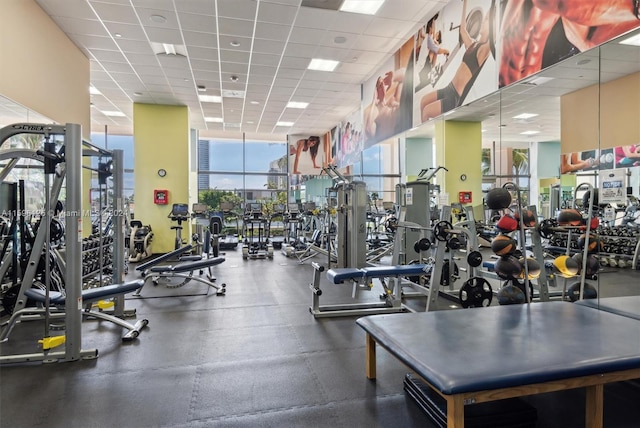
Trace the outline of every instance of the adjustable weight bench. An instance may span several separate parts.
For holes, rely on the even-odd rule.
[[[122,341],[130,341],[138,337],[143,328],[148,324],[148,319],[143,319],[138,321],[134,324],[129,323],[115,316],[103,312],[90,309],[91,303],[112,298],[139,290],[144,285],[144,281],[140,280],[136,280],[119,284],[115,284],[83,290],[81,295],[83,305],[87,304],[87,309],[82,311],[83,317],[91,317],[111,322],[128,330],[126,334],[122,337]],[[24,308],[13,313],[0,337],[0,342],[7,340],[15,324],[28,315],[35,315],[37,319],[44,319],[46,308],[41,307],[37,308]],[[64,318],[65,314],[63,310],[58,310],[57,307],[64,307],[66,302],[66,295],[52,290],[49,294],[49,303],[54,306],[55,312],[49,314],[52,319]],[[44,290],[37,288],[30,288],[25,291],[25,297],[40,304],[44,304],[46,298]]]
[[[425,274],[428,265],[420,264],[389,266],[378,266],[358,268],[337,268],[328,270],[326,274],[327,279],[334,284],[341,284],[348,281],[352,283],[352,298],[356,299],[360,290],[370,291],[373,286],[373,279],[378,279],[382,285],[384,291],[380,296],[381,302],[370,302],[327,305],[320,305],[320,297],[322,293],[320,286],[320,273],[324,271],[324,267],[316,263],[312,263],[314,270],[313,282],[310,286],[312,293],[312,306],[308,309],[316,318],[388,313],[404,312],[408,309],[401,303],[402,296],[399,282],[401,277]],[[395,282],[391,286],[391,280]]]
[[[366,333],[366,374],[369,379],[376,379],[376,344],[380,345],[407,366],[434,391],[446,401],[448,428],[464,428],[465,405],[536,394],[584,387],[586,391],[586,426],[592,428],[603,427],[603,402],[604,384],[640,378],[640,342],[629,339],[629,332],[636,332],[640,327],[638,320],[566,302],[549,302],[458,310],[366,316],[355,321]]]
[[[181,278],[183,280],[177,284],[169,283],[164,284],[168,288],[178,288],[183,286],[193,280],[204,284],[216,290],[216,295],[224,295],[226,292],[226,284],[217,285],[212,282],[216,280],[211,272],[211,268],[216,265],[223,263],[226,259],[223,257],[213,257],[193,261],[181,262],[174,265],[163,265],[150,267],[146,272],[144,280],[145,285],[149,279],[156,287],[161,279]],[[194,271],[200,271],[201,276],[205,269],[209,270],[208,271],[207,277],[194,276]],[[133,295],[140,296],[144,284]],[[208,294],[209,288],[206,289]]]

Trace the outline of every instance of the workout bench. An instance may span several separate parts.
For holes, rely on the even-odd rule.
[[[164,284],[168,288],[178,288],[183,286],[192,280],[202,283],[216,290],[216,295],[224,295],[226,292],[226,284],[217,285],[212,282],[216,280],[210,269],[214,266],[223,263],[226,259],[223,257],[213,257],[211,258],[201,259],[194,261],[181,262],[174,265],[151,266],[146,272],[142,286],[133,295],[139,296],[145,283],[150,279],[154,285],[158,285],[161,278],[167,279],[174,278],[181,278],[184,280],[177,284]],[[199,271],[202,276],[204,269],[208,269],[209,273],[205,279],[199,276],[194,276],[194,272]],[[207,295],[210,289],[207,288]]]
[[[636,340],[629,340],[629,332],[639,331],[639,320],[566,302],[545,302],[539,303],[459,310],[367,316],[355,321],[366,333],[366,374],[369,379],[376,379],[376,344],[380,345],[412,370],[434,391],[446,400],[447,428],[464,428],[465,405],[575,388],[586,387],[586,428],[603,427],[603,404],[604,384],[640,378],[640,343]]]
[[[312,293],[312,305],[309,309],[315,318],[402,312],[408,310],[401,302],[402,297],[400,283],[401,277],[412,276],[424,274],[428,265],[420,264],[389,266],[378,266],[358,268],[338,268],[327,270],[326,278],[334,284],[341,284],[347,281],[352,282],[352,298],[356,299],[360,290],[368,291],[372,289],[374,279],[378,279],[382,285],[384,293],[380,295],[382,302],[370,302],[329,305],[320,306],[320,297],[322,293],[320,286],[320,273],[324,271],[324,266],[312,262],[314,269],[313,282],[310,286]],[[395,282],[392,286],[391,281]]]
[[[134,324],[129,323],[115,316],[99,311],[91,309],[91,303],[112,298],[138,290],[143,286],[144,282],[141,280],[136,280],[119,284],[115,284],[83,290],[81,295],[83,304],[86,309],[82,311],[83,317],[87,318],[91,317],[111,322],[128,330],[126,334],[122,337],[122,341],[130,341],[138,337],[143,328],[148,325],[148,319],[143,319],[138,321]],[[19,321],[28,319],[27,316],[35,316],[35,319],[44,319],[46,308],[41,307],[37,308],[28,307],[14,312],[8,322],[0,337],[0,342],[6,341],[13,328]],[[55,311],[49,314],[51,319],[63,319],[65,315],[64,311],[56,308],[65,306],[66,298],[65,294],[54,291],[49,292],[49,301]],[[25,296],[39,304],[44,304],[46,296],[44,290],[37,288],[30,288],[25,291]]]

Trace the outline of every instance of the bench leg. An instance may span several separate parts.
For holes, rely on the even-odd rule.
[[[464,399],[462,395],[453,395],[447,397],[447,428],[464,428]]]
[[[368,333],[366,333],[366,375],[368,379],[376,379],[376,343],[372,336]]]
[[[603,428],[603,399],[604,385],[600,384],[586,387],[586,403],[585,426],[587,428]]]

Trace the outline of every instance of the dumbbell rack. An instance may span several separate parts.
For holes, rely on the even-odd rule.
[[[82,239],[82,277],[84,289],[108,285],[112,283],[113,264],[113,238],[108,235],[101,237],[97,235],[92,235]]]
[[[597,231],[603,247],[599,255],[601,264],[604,265],[603,261],[612,259],[618,261],[617,267],[622,267],[620,261],[634,269],[638,269],[638,258],[640,254],[640,232],[628,228],[623,226],[617,226],[609,228],[599,228]],[[609,266],[614,267],[609,261]]]

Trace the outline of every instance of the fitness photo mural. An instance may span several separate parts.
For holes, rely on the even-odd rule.
[[[294,175],[320,175],[322,171],[322,167],[327,165],[331,154],[329,133],[321,135],[293,135],[288,136],[289,155],[289,172]]]
[[[361,152],[363,151],[364,138],[362,128],[362,111],[359,109],[348,117],[346,121],[342,122],[340,125],[336,164],[339,167],[344,167],[352,165],[359,161]]]
[[[410,39],[390,58],[380,67],[370,80],[364,83],[362,87],[363,101],[362,109],[364,129],[364,148],[368,148],[384,140],[412,128],[411,112],[413,105],[413,39]]]
[[[415,126],[427,121],[455,108],[473,101],[497,90],[497,70],[495,48],[495,36],[497,27],[496,0],[464,0],[451,2],[427,20],[414,36],[416,46],[415,53],[415,102],[413,116]]]
[[[613,169],[617,169],[640,166],[640,144],[634,144],[599,150],[588,150],[580,152],[565,153],[561,155],[560,173],[564,174],[582,171],[589,171]]]
[[[640,23],[638,16],[638,3],[632,0],[623,1],[617,0],[505,0],[502,16],[498,50],[500,54],[499,69],[499,87],[506,86],[576,54],[597,46],[637,27]]]

